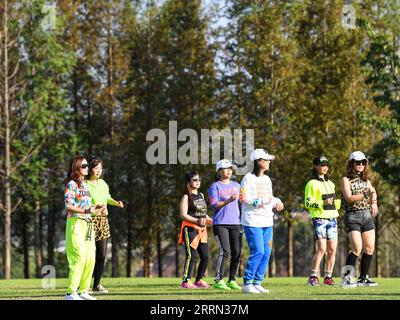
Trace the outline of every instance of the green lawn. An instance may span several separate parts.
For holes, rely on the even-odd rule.
[[[330,287],[309,287],[305,285],[307,278],[271,278],[266,280],[266,287],[270,290],[270,294],[244,294],[240,292],[232,292],[220,291],[212,288],[189,290],[179,288],[180,279],[176,278],[104,278],[102,283],[111,293],[98,296],[98,300],[125,300],[129,299],[150,300],[197,300],[201,299],[212,300],[244,300],[248,299],[255,300],[332,300],[355,299],[362,300],[371,299],[400,300],[400,278],[388,278],[376,279],[380,286],[373,288],[344,289],[340,286]],[[42,289],[41,280],[36,279],[26,280],[0,280],[0,299],[17,299],[60,300],[64,299],[68,279],[56,279],[56,289],[48,290]],[[212,283],[212,279],[208,277],[207,282]],[[334,281],[339,282],[338,278]]]

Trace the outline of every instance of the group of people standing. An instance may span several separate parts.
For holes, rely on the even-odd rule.
[[[208,204],[204,194],[200,192],[201,178],[197,172],[193,171],[186,174],[185,179],[184,193],[180,201],[180,215],[182,219],[179,241],[185,247],[185,259],[181,287],[186,289],[209,288],[210,286],[204,279],[209,257],[207,225],[212,225],[213,234],[218,247],[218,256],[213,287],[222,290],[241,290],[245,293],[265,293],[270,292],[262,285],[268,266],[272,247],[274,210],[279,212],[284,209],[283,201],[273,195],[272,182],[266,173],[275,157],[263,149],[255,149],[249,156],[254,165],[253,170],[245,175],[240,184],[231,180],[235,167],[228,159],[222,159],[217,163],[215,181],[208,189]],[[338,208],[343,207],[345,211],[344,219],[351,246],[351,250],[346,260],[347,270],[343,275],[342,285],[348,287],[377,285],[368,275],[374,250],[375,230],[373,219],[378,213],[376,192],[368,178],[368,160],[362,152],[357,151],[350,154],[345,175],[341,180],[342,199],[336,197],[335,186],[328,176],[329,160],[324,156],[319,156],[313,159],[312,177],[305,187],[305,208],[309,210],[312,219],[316,251],[313,257],[308,285],[319,286],[319,271],[322,258],[326,255],[324,278],[324,285],[335,285],[332,277],[335,260],[338,233],[337,226]],[[107,293],[100,281],[103,272],[107,246],[107,240],[110,236],[107,204],[123,208],[123,201],[116,201],[111,197],[107,183],[101,178],[103,171],[102,161],[97,157],[92,157],[89,162],[82,156],[76,156],[70,164],[64,192],[65,205],[67,212],[66,237],[66,250],[69,267],[69,281],[66,300],[95,300],[90,291],[91,278],[94,277],[92,292]],[[238,285],[236,279],[240,263],[243,230],[250,250],[244,274],[243,286]],[[361,260],[360,276],[356,284],[353,280],[355,267],[362,250],[364,250]],[[229,256],[230,260],[228,282],[224,281],[224,271]],[[195,267],[197,254],[200,258],[194,284],[191,280]],[[213,218],[207,215],[209,203],[213,211]]]
[[[270,162],[276,158],[263,149],[256,149],[251,153],[250,158],[254,165],[253,171],[244,175],[240,185],[231,179],[235,167],[228,159],[222,159],[217,163],[215,181],[208,190],[209,203],[214,211],[212,220],[207,214],[207,203],[204,196],[200,191],[201,179],[197,172],[190,172],[185,177],[185,191],[180,203],[180,213],[182,220],[180,242],[184,244],[186,256],[181,287],[189,289],[200,288],[208,288],[209,284],[203,280],[208,260],[208,247],[207,224],[212,225],[214,235],[219,251],[213,288],[227,290],[241,290],[246,293],[265,293],[269,291],[261,285],[263,281],[268,265],[272,248],[273,222],[273,209],[279,211],[283,210],[284,206],[281,200],[273,196],[271,179],[265,174],[269,170]],[[250,253],[244,275],[243,288],[235,281],[239,269],[243,230],[250,249]],[[191,280],[197,253],[201,257],[194,284]],[[225,283],[224,276],[225,264],[230,255],[229,280]]]
[[[185,177],[185,191],[180,203],[180,214],[182,219],[181,232],[179,242],[184,244],[186,256],[181,287],[186,289],[209,288],[209,284],[204,281],[209,255],[207,225],[211,225],[219,251],[213,288],[225,290],[241,290],[245,293],[265,293],[270,292],[262,284],[268,265],[272,248],[273,228],[273,210],[282,211],[284,207],[283,202],[273,195],[271,180],[267,174],[271,161],[276,158],[263,149],[255,149],[249,157],[254,164],[254,169],[243,177],[240,185],[231,179],[235,167],[229,160],[223,159],[217,163],[215,181],[208,190],[209,202],[214,213],[211,219],[207,214],[207,203],[204,196],[200,191],[201,179],[197,172],[190,172]],[[332,277],[336,254],[338,233],[337,223],[338,211],[341,206],[345,211],[344,220],[351,246],[341,284],[343,287],[372,286],[378,285],[368,275],[374,250],[375,230],[373,219],[378,213],[377,194],[368,177],[368,160],[362,152],[356,151],[351,154],[347,163],[345,175],[341,179],[341,198],[336,198],[335,185],[328,177],[329,161],[324,155],[313,158],[312,176],[305,188],[304,207],[309,210],[312,221],[316,250],[312,260],[311,273],[307,283],[311,286],[319,286],[320,263],[325,255],[326,257],[323,285],[335,285]],[[244,274],[243,288],[236,281],[242,244],[242,229],[245,235],[250,251]],[[364,250],[361,260],[360,276],[357,282],[353,281],[357,259]],[[224,282],[224,266],[230,255],[229,282]],[[194,284],[191,280],[197,255],[201,256]]]

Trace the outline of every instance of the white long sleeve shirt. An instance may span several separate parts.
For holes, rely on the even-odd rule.
[[[243,178],[241,182],[240,201],[242,204],[242,225],[253,227],[268,227],[273,225],[273,219],[274,213],[272,211],[281,200],[279,198],[273,197],[271,179],[265,174],[258,177],[251,173],[247,173]],[[263,204],[258,207],[253,207],[253,201],[259,198]]]

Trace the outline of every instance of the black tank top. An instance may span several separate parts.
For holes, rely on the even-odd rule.
[[[195,194],[191,194],[191,200],[194,202],[189,201],[188,214],[189,215],[196,218],[205,218],[207,213],[207,204],[202,193],[198,193],[197,195]]]

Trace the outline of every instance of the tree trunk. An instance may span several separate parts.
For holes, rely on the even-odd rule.
[[[293,225],[289,218],[287,221],[287,235],[288,255],[288,275],[289,277],[293,277]]]
[[[41,209],[40,202],[36,200],[35,213],[35,220],[34,224],[35,234],[35,250],[34,248],[35,256],[35,273],[37,278],[41,278],[42,276],[41,271],[43,264],[43,255],[42,251],[41,234]],[[53,236],[54,238],[54,233]]]
[[[115,218],[114,216],[110,218],[111,232],[112,250],[111,248],[112,254],[112,277],[119,277],[119,261],[118,256],[119,252],[118,243],[118,239],[115,228]]]
[[[1,215],[0,216],[0,279],[3,278],[4,271],[3,268],[4,267],[3,260],[3,223]]]
[[[376,277],[381,277],[381,259],[380,240],[380,215],[376,216],[375,225],[376,223],[376,231],[375,248],[376,254],[375,265],[375,269]]]
[[[127,235],[127,253],[126,260],[127,258],[126,265],[126,273],[128,278],[131,277],[131,270],[132,252],[132,236],[131,225],[132,223],[130,218],[130,214],[128,212],[128,216]]]
[[[175,277],[179,277],[180,275],[180,271],[179,254],[179,245],[176,239],[174,244],[175,248]],[[178,234],[179,236],[179,233]]]
[[[268,275],[270,278],[275,277],[276,273],[276,267],[275,250],[275,246],[273,245],[271,253],[271,256],[268,271]]]
[[[23,247],[24,267],[24,276],[25,280],[30,278],[29,265],[29,243],[28,236],[29,238],[28,231],[28,226],[29,222],[28,215],[26,212],[22,212],[22,225],[23,223],[22,230],[22,243]]]
[[[8,29],[8,12],[9,6],[7,0],[4,0],[3,23],[3,57],[4,61],[3,68],[3,103],[4,130],[5,134],[4,141],[4,171],[5,175],[4,178],[5,200],[5,254],[5,279],[11,279],[11,203],[11,172],[10,149],[10,113],[9,98],[10,100],[9,91],[9,69],[8,52],[9,48]]]
[[[51,196],[50,200],[48,213],[47,234],[47,264],[55,266],[54,255],[55,245],[56,223],[56,207],[54,201]],[[38,236],[39,246],[41,251],[42,257],[43,255],[42,251],[43,245],[43,231],[42,233],[43,227],[43,215],[40,213],[38,223],[38,232],[39,232]]]
[[[162,245],[160,232],[157,232],[157,254],[158,272],[158,277],[163,277],[163,260]]]

